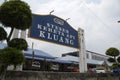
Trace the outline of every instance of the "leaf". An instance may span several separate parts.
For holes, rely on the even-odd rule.
[[[25,40],[21,38],[15,38],[11,40],[8,44],[9,47],[15,48],[21,50],[27,50],[28,45],[26,41],[27,40]]]
[[[0,50],[0,64],[10,65],[14,65],[15,66],[19,64],[22,64],[24,61],[24,56],[21,50],[18,50],[14,48],[8,47],[7,48]]]
[[[5,40],[7,37],[7,32],[3,29],[5,28],[0,27],[0,41]]]
[[[32,14],[30,8],[28,4],[20,0],[9,0],[11,1],[4,2],[0,7],[0,22],[7,27],[11,27],[19,29],[24,30],[30,27],[32,23]]]
[[[116,62],[114,58],[108,58],[108,61],[112,63]]]
[[[116,57],[117,56],[120,54],[119,50],[116,48],[109,48],[106,52],[105,54],[107,55]]]
[[[117,60],[120,64],[120,55],[117,59]]]

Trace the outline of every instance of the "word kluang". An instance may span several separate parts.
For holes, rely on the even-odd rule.
[[[69,31],[69,30],[66,29],[62,27],[58,26],[48,23],[45,24],[47,25],[44,25],[38,24],[37,27],[39,31],[39,37],[43,38],[44,39],[50,40],[56,42],[58,42],[64,44],[70,45],[74,45],[75,36],[71,35]]]

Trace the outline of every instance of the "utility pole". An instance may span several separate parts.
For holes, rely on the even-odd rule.
[[[32,63],[34,60],[34,56],[35,54],[33,49],[34,45],[33,41],[32,43]]]

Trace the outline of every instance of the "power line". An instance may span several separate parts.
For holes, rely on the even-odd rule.
[[[85,2],[82,3],[86,6],[86,7],[97,19],[108,29],[114,33],[115,36],[118,35],[120,38],[120,34],[119,36],[118,33],[114,32],[113,32],[113,29],[112,31],[111,29],[111,27],[105,23],[102,19],[97,16],[99,15],[97,15],[92,11],[94,10],[92,10],[87,6]],[[118,22],[120,22],[119,20]]]

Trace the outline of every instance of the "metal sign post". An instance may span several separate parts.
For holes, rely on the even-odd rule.
[[[78,32],[79,46],[79,72],[83,73],[87,71],[87,65],[86,58],[86,54],[85,43],[84,34],[84,30],[80,28],[79,27]]]

